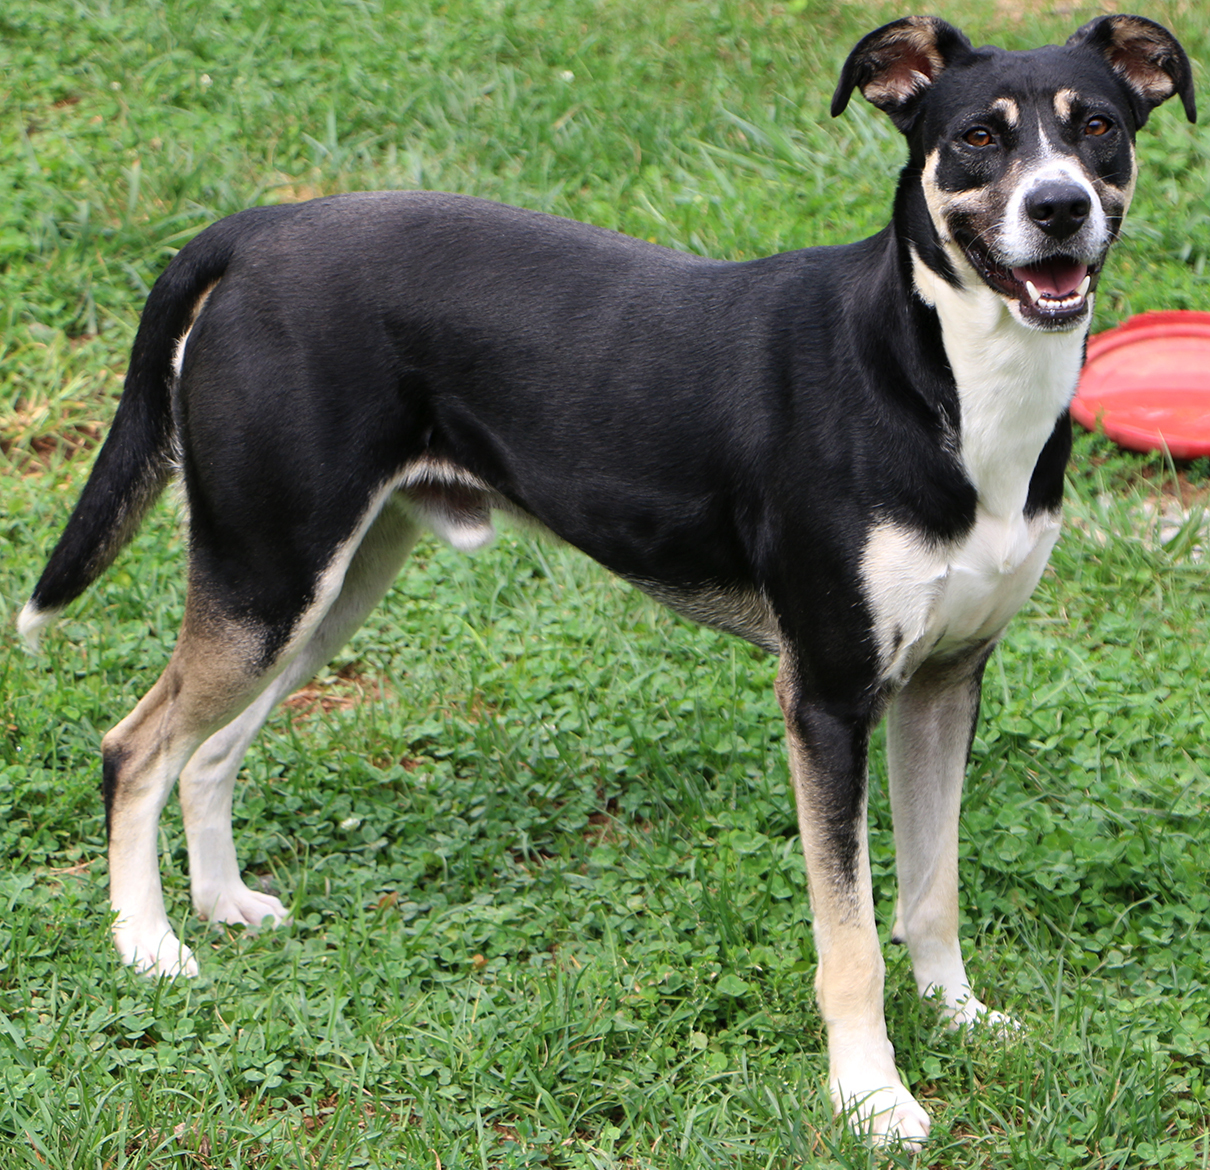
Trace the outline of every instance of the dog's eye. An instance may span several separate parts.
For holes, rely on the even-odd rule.
[[[1107,133],[1112,127],[1112,122],[1106,117],[1097,115],[1090,118],[1085,124],[1084,133],[1089,136],[1101,136]]]
[[[967,131],[963,136],[963,140],[969,145],[973,147],[980,148],[991,145],[994,141],[994,137],[990,131],[984,127],[978,126]]]

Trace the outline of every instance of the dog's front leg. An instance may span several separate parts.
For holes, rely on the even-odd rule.
[[[923,664],[894,700],[888,715],[888,758],[899,889],[894,938],[907,944],[919,992],[939,997],[943,1014],[956,1026],[978,1022],[1002,1028],[1014,1026],[1011,1018],[988,1009],[972,992],[961,955],[958,933],[958,828],[963,781],[979,709],[982,673],[990,650],[985,645],[956,659]]]
[[[883,1004],[884,966],[875,925],[868,849],[866,764],[869,733],[877,712],[873,703],[838,704],[815,700],[805,694],[786,654],[777,681],[777,693],[786,721],[790,766],[807,869],[818,959],[816,990],[828,1037],[829,1087],[834,1107],[854,1130],[877,1143],[921,1144],[929,1132],[929,1118],[900,1080],[886,1029]]]

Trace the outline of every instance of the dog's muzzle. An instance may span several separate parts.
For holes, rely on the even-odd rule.
[[[1088,262],[1076,256],[1059,251],[1024,264],[1014,265],[999,259],[976,239],[960,245],[967,259],[987,284],[998,293],[1017,302],[1022,318],[1047,328],[1060,328],[1081,319],[1088,308],[1088,296],[1096,288],[1102,261]]]

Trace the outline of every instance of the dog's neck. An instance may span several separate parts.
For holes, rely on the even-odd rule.
[[[985,285],[958,254],[949,256],[960,282],[959,288],[924,262],[913,246],[912,278],[916,294],[938,314],[946,354],[956,383],[960,406],[960,453],[965,470],[977,492],[980,508],[993,516],[1019,516],[1024,509],[1033,472],[1043,448],[1073,396],[1082,364],[1087,325],[1068,331],[1047,331],[1026,327],[1013,316],[1004,300]]]

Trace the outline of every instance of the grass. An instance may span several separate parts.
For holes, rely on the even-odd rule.
[[[735,640],[684,624],[570,551],[509,533],[472,562],[425,543],[378,612],[316,685],[272,720],[248,758],[235,809],[242,862],[292,904],[295,925],[269,934],[208,930],[189,915],[180,814],[170,807],[162,833],[169,912],[201,956],[203,977],[190,983],[149,983],[122,969],[108,942],[97,742],[158,674],[172,642],[183,599],[180,526],[166,503],[35,660],[15,645],[11,624],[86,473],[91,448],[112,412],[142,296],[172,251],[209,220],[248,204],[364,187],[421,186],[471,192],[596,222],[682,248],[731,257],[863,236],[883,224],[903,146],[886,121],[859,101],[837,122],[823,116],[844,52],[896,9],[871,4],[486,0],[42,2],[0,12],[0,533],[0,1083],[0,1146],[10,1167],[872,1166],[874,1157],[829,1120],[806,894],[768,659]],[[1210,1163],[1210,996],[1205,657],[1210,616],[1197,516],[1167,544],[1156,538],[1155,500],[1201,498],[1207,469],[1124,455],[1085,435],[1071,470],[1069,524],[1044,581],[991,663],[962,826],[963,934],[976,987],[1027,1025],[1008,1045],[947,1034],[916,998],[905,958],[888,944],[888,1019],[903,1074],[935,1119],[923,1167],[1204,1167]],[[1166,106],[1139,137],[1142,178],[1128,232],[1100,286],[1098,329],[1147,307],[1210,308],[1210,137]],[[975,39],[1019,47],[1066,37],[1092,7],[937,3]],[[875,887],[886,934],[895,891],[882,759],[875,755],[871,820]],[[1204,84],[1210,23],[1199,4],[1137,4],[1178,31]]]

